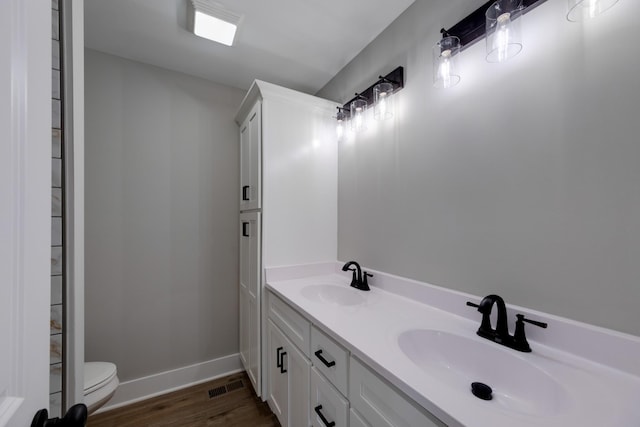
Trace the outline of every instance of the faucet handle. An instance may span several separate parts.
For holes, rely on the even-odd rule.
[[[362,277],[363,275],[362,282],[361,286],[362,284],[361,290],[370,290],[367,277],[373,277],[373,274],[371,274],[365,271],[363,271]]]
[[[467,300],[466,305],[471,307],[478,308],[480,307],[479,304],[476,304],[469,301],[468,302]]]
[[[547,323],[532,320],[528,319],[522,314],[516,314],[517,319],[514,336],[513,337],[513,348],[519,351],[527,352],[531,352],[530,346],[525,335],[524,322],[526,322],[542,328],[547,328]]]
[[[533,320],[525,318],[525,316],[521,314],[517,314],[516,316],[518,321],[523,322],[521,321],[526,322],[542,328],[547,328],[549,324],[542,322]]]

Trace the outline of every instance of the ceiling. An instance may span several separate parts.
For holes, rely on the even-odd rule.
[[[85,45],[90,48],[122,57],[204,78],[214,82],[247,90],[255,78],[313,94],[320,89],[409,6],[414,0],[224,0],[216,2],[231,11],[244,15],[233,46],[229,47],[195,36],[187,30],[187,0],[85,0]]]

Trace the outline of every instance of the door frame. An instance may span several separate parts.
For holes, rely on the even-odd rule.
[[[39,0],[5,0],[0,18],[0,126],[4,135],[1,140],[2,154],[0,158],[0,232],[3,247],[0,251],[0,266],[2,285],[0,335],[5,342],[0,351],[0,426],[29,425],[36,411],[49,406],[49,348],[51,241],[51,28],[51,2]]]

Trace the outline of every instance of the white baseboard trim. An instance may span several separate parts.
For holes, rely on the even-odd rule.
[[[103,407],[99,409],[96,413],[104,412],[177,390],[239,372],[243,370],[239,355],[237,353],[216,359],[144,377],[128,381],[121,382],[112,399]]]

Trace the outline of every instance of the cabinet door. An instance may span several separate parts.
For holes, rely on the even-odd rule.
[[[241,160],[241,179],[240,210],[248,210],[259,209],[261,206],[261,138],[262,133],[261,122],[261,103],[257,102],[247,118],[242,124],[240,128]]]
[[[261,355],[260,338],[261,306],[260,302],[261,294],[261,281],[260,272],[261,268],[260,257],[260,213],[256,212],[240,214],[240,287],[239,291],[240,305],[240,351],[242,361],[255,390],[257,395],[261,396]]]
[[[286,361],[287,368],[289,375],[289,401],[288,405],[289,415],[289,426],[294,427],[303,426],[305,427],[310,425],[309,403],[310,401],[310,384],[311,362],[304,354],[285,337],[287,350]]]
[[[309,426],[309,403],[311,362],[306,357],[282,332],[270,319],[267,327],[268,365],[266,369],[268,380],[268,393],[267,400],[271,409],[276,415],[282,427],[288,427]]]
[[[445,427],[447,426],[430,413],[396,389],[356,359],[351,356],[349,374],[349,399],[352,410],[356,410],[361,417],[361,422],[376,427]]]
[[[289,393],[288,381],[290,376],[288,369],[289,364],[287,359],[288,351],[284,335],[269,319],[267,329],[268,365],[266,368],[268,379],[268,393],[267,400],[270,407],[277,417],[280,423],[281,427],[286,427],[290,425],[294,426],[297,424],[289,423],[288,413]]]

